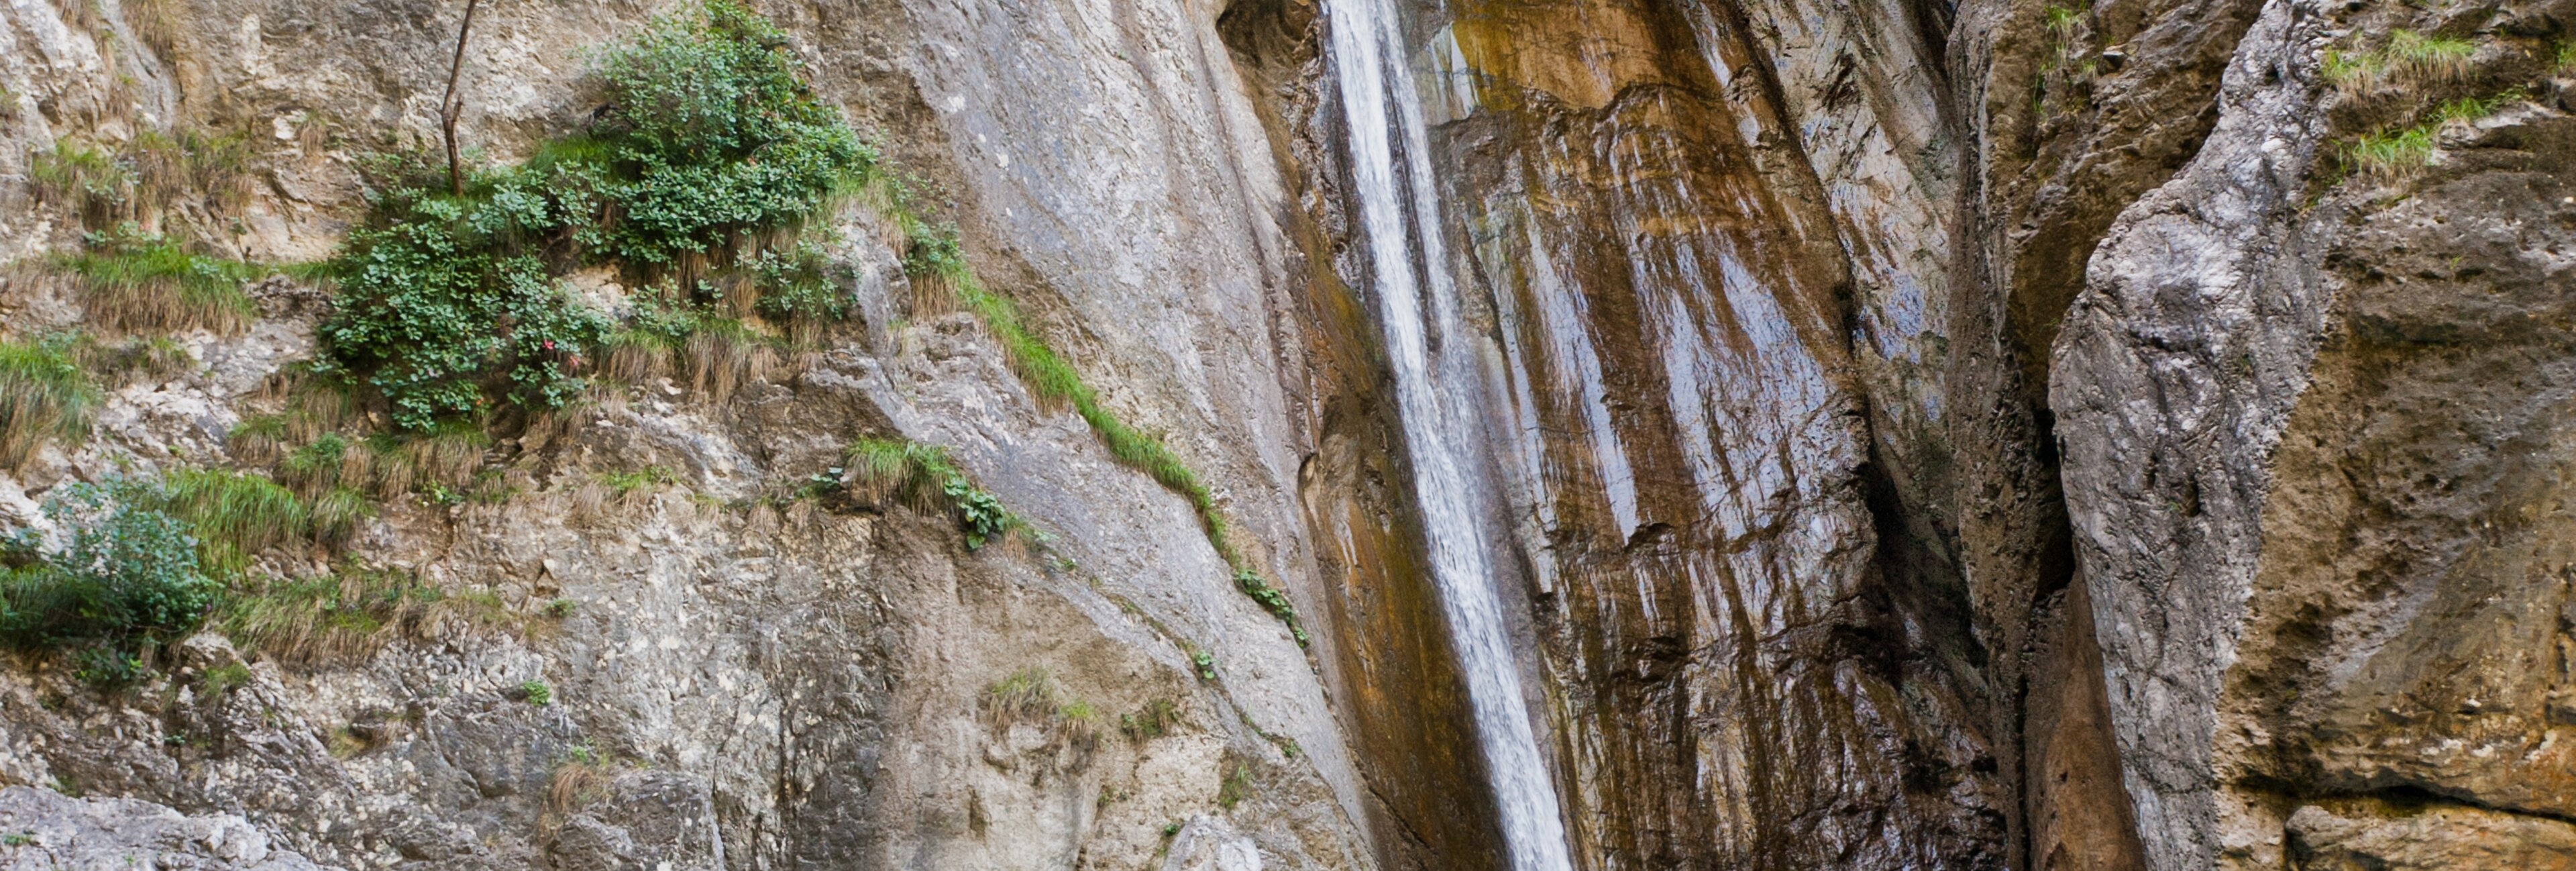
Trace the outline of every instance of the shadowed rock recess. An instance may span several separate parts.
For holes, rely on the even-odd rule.
[[[2297,871],[2576,868],[2576,0],[806,0],[18,0],[0,5],[0,869],[1084,869]],[[464,173],[450,180],[439,115],[454,74]]]

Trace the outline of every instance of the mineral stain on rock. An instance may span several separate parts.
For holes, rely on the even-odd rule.
[[[1243,0],[754,2],[751,53],[797,71],[788,84],[705,103],[810,97],[868,141],[873,160],[796,221],[755,226],[658,265],[594,255],[595,237],[677,214],[531,217],[644,170],[587,162],[637,114],[697,104],[607,105],[602,50],[725,3],[536,4],[482,0],[460,56],[461,1],[23,0],[0,17],[0,779],[0,869],[139,866],[247,869],[1327,868],[1454,869],[2576,869],[2576,556],[2564,547],[2576,362],[2576,3],[2042,0]],[[372,369],[333,389],[331,325],[385,297],[331,264],[420,184],[401,155],[435,149],[451,69],[467,161],[489,173],[597,169],[513,194],[514,226],[568,229],[500,242],[547,302],[453,330],[556,340],[453,365],[494,377],[423,386],[474,410],[409,434]],[[474,189],[443,233],[485,232],[495,195]],[[682,85],[728,84],[713,54]]]

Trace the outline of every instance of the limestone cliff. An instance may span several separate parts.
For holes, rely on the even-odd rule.
[[[280,633],[225,621],[151,647],[133,679],[105,683],[71,651],[16,649],[0,672],[0,868],[79,866],[142,850],[177,868],[489,868],[2384,869],[2576,867],[2572,558],[2559,545],[2576,241],[2576,4],[2101,0],[1567,0],[1417,4],[1380,0],[756,2],[823,100],[899,167],[909,194],[833,200],[832,291],[847,319],[593,382],[571,407],[481,416],[479,434],[369,499],[347,532],[243,555],[262,591],[332,580]],[[10,528],[56,525],[38,503],[89,482],[233,469],[297,482],[299,444],[394,430],[364,398],[313,433],[290,427],[338,292],[322,270],[381,199],[381,155],[434,148],[463,2],[16,0],[0,10],[0,342],[71,347],[103,392],[87,435],[0,432],[0,516]],[[598,52],[688,3],[481,1],[458,78],[471,161],[515,165],[599,124]],[[248,310],[175,322],[125,302],[85,257],[122,233],[182,239]],[[990,546],[940,502],[894,497],[845,452],[855,441],[944,447],[959,492],[986,493],[1030,531]],[[566,268],[566,290],[631,323],[647,269]],[[953,224],[961,270],[920,269],[925,233]],[[1036,345],[1086,385],[1069,394]]]

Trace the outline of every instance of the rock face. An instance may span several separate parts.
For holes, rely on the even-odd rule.
[[[2576,555],[2565,547],[2576,378],[2566,291],[2576,279],[2576,3],[2201,2],[1472,0],[1400,5],[1394,40],[1419,89],[1431,233],[1460,329],[1431,350],[1474,376],[1449,385],[1490,511],[1486,555],[1576,869],[2576,868]],[[0,672],[0,867],[82,867],[148,853],[170,868],[1509,868],[1510,861],[1430,556],[1369,247],[1328,33],[1354,23],[1343,0],[761,3],[832,100],[917,179],[991,284],[1138,429],[1159,434],[1210,486],[1250,564],[1285,589],[1315,635],[1307,649],[1238,590],[1188,502],[1115,458],[1080,417],[1029,392],[984,324],[904,275],[901,227],[861,205],[838,212],[859,322],[726,384],[665,380],[605,393],[585,415],[505,432],[473,463],[494,499],[385,502],[349,550],[450,596],[360,645],[299,656],[202,634],[155,653],[158,676],[121,693],[86,688],[61,657],[18,653]],[[224,254],[271,262],[327,257],[361,209],[360,156],[431,140],[459,3],[19,0],[0,21],[0,339],[105,325],[47,254],[79,246],[74,209],[37,195],[40,154],[190,131],[239,134],[246,182],[125,214],[146,226],[220,226]],[[92,436],[0,477],[0,517],[24,525],[49,487],[113,474],[250,463],[232,427],[277,405],[271,375],[311,353],[324,291],[281,274],[251,287],[262,314],[242,331],[173,335],[189,366],[119,375]],[[574,128],[594,107],[580,50],[625,35],[667,4],[483,4],[466,65],[468,142],[503,160]],[[971,550],[944,518],[864,499],[771,499],[829,472],[860,435],[931,442],[1049,537]],[[602,477],[649,469],[661,480],[603,499]],[[262,558],[281,577],[325,568],[311,553]]]

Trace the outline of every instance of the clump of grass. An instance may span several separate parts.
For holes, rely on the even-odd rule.
[[[573,514],[586,517],[598,515],[611,502],[626,504],[634,494],[648,492],[677,479],[667,467],[652,465],[636,471],[594,473],[573,495]]]
[[[2378,183],[2391,183],[2405,180],[2419,174],[2427,167],[2436,148],[2434,127],[2427,125],[2395,130],[2386,130],[2364,135],[2344,144],[2339,155],[2343,167],[2355,176]]]
[[[51,151],[33,154],[29,171],[41,201],[69,208],[89,231],[108,230],[123,222],[142,222],[147,226],[160,227],[165,218],[191,210],[226,211],[239,208],[253,190],[247,169],[253,154],[248,135],[240,132],[217,134],[192,130],[172,132],[146,130],[116,151],[58,139]]]
[[[135,173],[110,151],[78,145],[68,140],[57,140],[52,151],[32,154],[29,171],[40,201],[68,207],[90,229],[110,228],[125,212],[135,184]]]
[[[249,684],[254,677],[249,668],[240,662],[234,661],[208,668],[201,676],[198,690],[204,697],[220,697],[237,687]]]
[[[1255,793],[1248,766],[1239,763],[1221,777],[1217,798],[1217,802],[1222,809],[1231,810]]]
[[[89,338],[77,343],[76,355],[84,368],[110,380],[135,377],[164,378],[190,372],[197,364],[189,352],[176,341],[166,336],[137,336],[118,344],[106,344]]]
[[[530,704],[539,707],[550,706],[553,697],[551,687],[541,680],[531,679],[522,682],[518,687],[519,695]]]
[[[2386,55],[2391,72],[2419,84],[2456,82],[2466,78],[2477,47],[2468,40],[2430,35],[2407,29],[2397,29],[2391,33]]]
[[[217,606],[209,624],[246,650],[255,650],[287,664],[299,666],[349,659],[372,652],[397,637],[416,634],[432,621],[449,616],[487,627],[506,627],[518,622],[496,601],[487,603],[464,594],[450,595],[407,571],[350,565],[328,576],[247,579]]]
[[[1216,507],[1208,487],[1161,439],[1130,426],[1102,404],[1097,392],[1084,381],[1072,365],[1026,327],[1013,302],[986,290],[962,267],[949,277],[961,301],[983,321],[1001,345],[1014,370],[1041,400],[1068,404],[1086,421],[1121,463],[1145,472],[1158,482],[1188,499],[1199,515],[1213,544],[1230,563],[1241,565],[1243,556],[1227,537],[1227,523]]]
[[[2084,23],[2084,12],[2074,8],[2052,4],[2044,9],[2043,22],[2050,36],[2057,55],[2057,63],[2061,66],[2071,59],[2078,50],[2078,42]]]
[[[253,556],[270,548],[313,538],[313,510],[291,490],[255,473],[207,469],[181,469],[165,475],[154,496],[160,508],[188,522],[207,570],[218,577],[235,577],[247,569]]]
[[[19,470],[49,440],[74,445],[86,438],[93,418],[104,397],[100,390],[76,362],[71,352],[74,337],[66,335],[33,342],[0,341],[0,468]]]
[[[975,485],[949,457],[946,448],[904,440],[865,438],[853,443],[846,452],[850,482],[877,498],[891,498],[919,511],[948,511],[956,517],[970,549],[979,549],[990,541],[1026,530],[1025,520],[1002,506],[997,496]]]
[[[1140,743],[1161,737],[1177,729],[1184,721],[1176,703],[1169,699],[1155,699],[1132,713],[1120,715],[1120,731],[1133,742]]]
[[[567,750],[550,775],[546,803],[550,819],[565,816],[607,798],[616,777],[613,763],[588,744],[577,744]]]
[[[59,261],[82,278],[83,298],[90,320],[116,332],[164,332],[204,329],[227,335],[240,333],[256,315],[256,308],[242,290],[242,284],[267,275],[271,270],[241,261],[198,254],[165,237],[143,233],[127,223],[114,233],[91,235],[88,251]]]
[[[2387,59],[2382,53],[2367,51],[2355,52],[2329,48],[2323,60],[2322,72],[2329,84],[2346,93],[2360,95],[2374,91],[2387,80]]]
[[[2559,42],[2555,48],[2552,71],[2555,76],[2576,76],[2576,38]]]
[[[2511,89],[2484,97],[2466,97],[2443,102],[2434,111],[2436,125],[2459,124],[2469,124],[2493,114],[2505,104],[2524,99],[2526,95],[2521,89]]]

